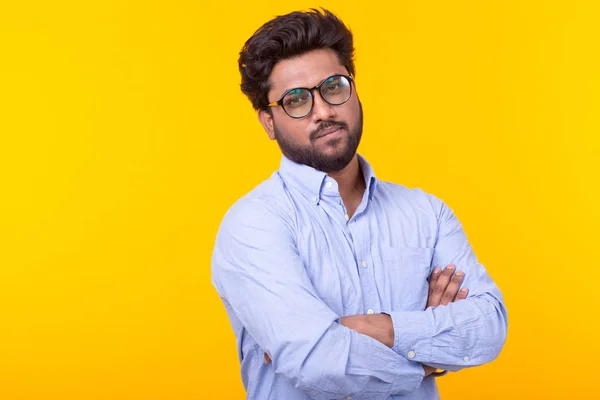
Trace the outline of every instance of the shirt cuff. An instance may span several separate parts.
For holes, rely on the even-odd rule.
[[[411,361],[413,361],[427,364],[431,360],[432,352],[433,315],[430,309],[423,311],[407,311],[389,312],[392,322],[394,330],[394,344],[392,350]]]
[[[391,396],[401,394],[412,393],[421,385],[425,376],[425,371],[422,365],[417,363],[410,363],[403,362],[397,367],[402,369],[402,379],[398,379],[393,382],[391,388],[389,395]]]

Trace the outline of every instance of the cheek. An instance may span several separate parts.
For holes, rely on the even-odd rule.
[[[288,117],[289,121],[283,121],[275,125],[277,129],[279,134],[285,137],[288,141],[292,141],[296,143],[309,143],[309,136],[310,132],[309,127],[309,120],[293,120]]]
[[[348,106],[342,115],[339,115],[346,121],[351,125],[356,125],[360,118],[360,105],[357,98],[354,97],[346,103]]]

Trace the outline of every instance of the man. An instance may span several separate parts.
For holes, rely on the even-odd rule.
[[[217,236],[212,262],[213,283],[224,303],[236,335],[243,381],[249,399],[439,399],[435,378],[441,374],[436,369],[455,371],[494,360],[504,345],[507,327],[506,311],[500,291],[475,256],[457,217],[441,200],[425,192],[378,180],[368,162],[356,152],[361,137],[363,116],[354,75],[352,34],[329,10],[285,14],[266,23],[246,43],[240,54],[241,89],[249,97],[270,140],[276,140],[283,154],[279,171],[233,205],[224,218]]]

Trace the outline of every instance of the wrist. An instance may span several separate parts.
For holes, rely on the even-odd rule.
[[[384,314],[383,316],[385,321],[386,339],[385,345],[386,344],[389,348],[393,348],[394,346],[394,338],[395,340],[394,328],[392,318],[388,314]]]
[[[380,314],[366,314],[362,315],[354,315],[340,318],[340,324],[372,338],[380,342],[390,348],[393,348],[395,335],[391,316]]]
[[[385,312],[380,313],[381,317],[384,322],[383,327],[385,331],[385,339],[383,342],[388,348],[393,348],[395,339],[395,334],[394,330],[393,321],[390,315]]]

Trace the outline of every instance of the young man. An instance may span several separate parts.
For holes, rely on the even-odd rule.
[[[504,345],[508,321],[501,293],[476,257],[455,214],[440,200],[424,191],[378,180],[368,162],[356,152],[362,133],[363,116],[354,75],[352,34],[329,10],[285,14],[266,23],[246,43],[240,54],[241,89],[249,97],[270,140],[276,140],[283,154],[279,171],[233,205],[223,219],[216,241],[212,262],[213,283],[224,303],[236,335],[243,380],[249,399],[439,399],[435,377],[443,374],[435,369],[455,371],[494,360]]]

